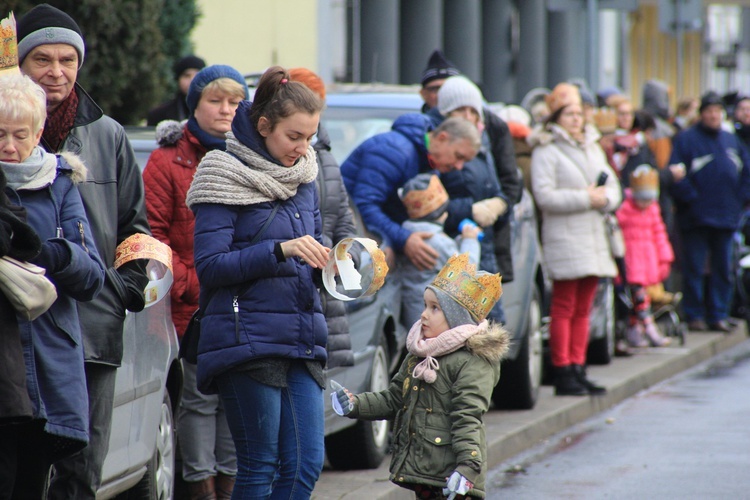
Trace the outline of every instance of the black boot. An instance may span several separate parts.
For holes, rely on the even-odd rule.
[[[555,395],[558,396],[570,395],[575,396],[584,395],[588,395],[589,391],[578,381],[573,371],[571,366],[555,367]]]
[[[587,390],[589,394],[594,395],[599,395],[607,393],[606,388],[601,386],[597,385],[587,378],[586,374],[586,370],[583,365],[579,365],[573,364],[571,367],[575,377],[578,382]]]

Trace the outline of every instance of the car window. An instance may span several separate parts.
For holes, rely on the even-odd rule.
[[[380,133],[389,131],[394,120],[400,115],[414,111],[406,109],[388,109],[365,107],[338,107],[328,106],[322,115],[322,122],[329,134],[332,147],[332,153],[339,164],[343,162],[355,148],[368,138]]]

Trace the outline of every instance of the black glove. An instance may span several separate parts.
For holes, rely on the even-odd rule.
[[[12,228],[8,223],[0,220],[0,256],[5,256],[8,252],[10,248],[11,244],[11,237],[13,233]]]
[[[145,307],[145,301],[144,290],[148,283],[148,278],[145,272],[145,261],[134,260],[124,264],[117,269],[111,269],[110,272],[113,283],[122,297],[125,308],[132,312],[141,312]]]
[[[58,240],[53,239],[45,241],[42,245],[41,253],[30,262],[45,268],[48,274],[54,274],[60,271],[70,264],[71,258],[71,253],[65,242]]]
[[[24,261],[29,261],[38,255],[42,244],[39,237],[33,229],[15,214],[17,208],[20,215],[25,215],[25,209],[22,207],[15,207],[10,205],[6,207],[0,207],[0,219],[6,229],[9,240],[8,248],[1,255],[7,254],[11,257]]]

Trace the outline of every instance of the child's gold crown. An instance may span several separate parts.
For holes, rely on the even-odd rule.
[[[482,274],[477,276],[474,264],[469,263],[469,257],[468,253],[453,255],[441,270],[430,285],[447,293],[450,297],[467,310],[477,322],[481,322],[491,310],[502,294],[501,276],[497,274]]]
[[[16,28],[16,24],[12,11],[7,18],[0,20],[0,74],[7,72],[19,73]]]
[[[642,190],[655,190],[659,188],[659,176],[657,170],[649,165],[644,164],[637,167],[630,175],[630,188],[635,191]]]
[[[449,198],[446,190],[437,175],[432,175],[426,188],[421,190],[417,189],[413,189],[407,192],[403,197],[402,202],[406,208],[409,219],[420,219],[427,216],[447,203]]]

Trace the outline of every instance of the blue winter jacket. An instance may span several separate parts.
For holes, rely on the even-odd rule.
[[[326,361],[327,328],[314,278],[315,269],[295,257],[279,263],[274,253],[274,244],[311,234],[320,243],[322,229],[315,182],[299,185],[296,195],[284,201],[266,202],[250,205],[196,204],[191,207],[195,214],[194,259],[201,288],[200,306],[204,313],[201,323],[197,373],[199,389],[205,393],[217,392],[213,383],[216,376],[249,361],[268,357]],[[258,241],[250,244],[270,216],[275,203],[280,203],[280,208]],[[253,149],[268,157],[268,152],[257,143]]]
[[[28,224],[37,232],[42,241],[53,240],[63,242],[70,253],[70,262],[59,271],[48,275],[57,288],[58,297],[49,310],[32,322],[18,318],[27,372],[27,388],[32,402],[34,419],[46,420],[44,429],[50,439],[48,452],[56,460],[83,448],[88,441],[88,399],[86,385],[82,336],[76,301],[90,301],[98,294],[104,284],[105,269],[96,248],[80,195],[74,184],[81,171],[58,159],[58,174],[52,184],[37,190],[6,190],[11,202],[26,208]]]
[[[465,163],[462,169],[441,174],[440,178],[449,196],[448,217],[444,223],[445,232],[454,238],[459,235],[458,226],[463,219],[472,219],[472,205],[478,201],[495,197],[501,198],[510,206],[507,196],[503,193],[498,179],[494,161],[490,148],[489,134],[485,131],[482,135],[481,147],[477,154],[472,160]],[[495,274],[499,271],[495,248],[494,224],[483,228],[484,236],[481,243],[481,258],[478,269]],[[435,107],[426,114],[434,121],[435,128],[446,119]],[[508,211],[498,220],[507,222],[510,212]]]
[[[348,193],[357,207],[366,226],[386,238],[396,250],[401,251],[411,233],[400,226],[408,217],[397,191],[405,182],[420,173],[432,171],[428,161],[425,136],[433,127],[433,121],[427,116],[416,112],[400,116],[394,123],[391,131],[376,135],[367,140],[357,147],[341,165],[341,171]]]
[[[736,229],[743,209],[750,199],[750,155],[737,136],[723,130],[715,131],[698,124],[678,134],[674,139],[670,164],[684,163],[687,174],[684,179],[672,185],[671,193],[675,201],[677,222],[682,229],[689,229],[699,227],[709,227],[721,229]]]

